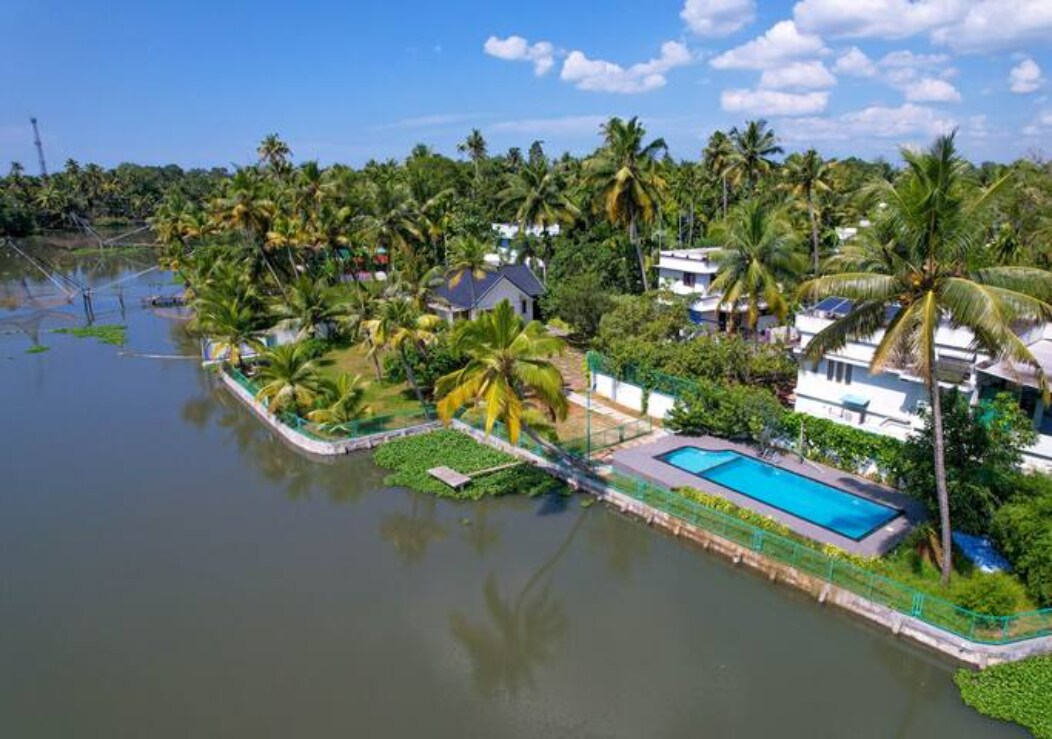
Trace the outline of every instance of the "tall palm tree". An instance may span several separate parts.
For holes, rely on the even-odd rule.
[[[544,231],[557,224],[571,225],[580,215],[580,211],[568,195],[566,184],[558,167],[553,167],[542,153],[508,175],[506,187],[499,193],[502,205],[514,209],[521,236],[524,240],[528,239],[528,231],[532,228],[538,228]]]
[[[465,236],[457,239],[452,243],[447,260],[445,276],[451,288],[456,288],[465,277],[469,278],[469,285],[471,297],[471,311],[476,311],[476,282],[483,280],[495,267],[486,260],[490,247],[479,239],[469,236]]]
[[[266,252],[266,240],[274,217],[275,207],[268,184],[254,168],[241,168],[226,182],[222,193],[213,205],[214,220],[218,226],[242,232],[246,238],[258,251],[259,256],[280,289],[283,285]]]
[[[465,139],[465,140],[457,145],[457,150],[462,153],[466,153],[474,166],[476,185],[480,175],[480,163],[487,157],[487,143],[480,130],[475,127]]]
[[[776,165],[771,157],[784,151],[778,144],[774,131],[768,128],[766,120],[748,121],[744,130],[735,127],[729,134],[734,150],[729,163],[729,172],[737,185],[745,181],[749,193],[753,194],[760,177],[767,175]]]
[[[360,375],[351,375],[343,373],[334,381],[322,381],[323,392],[327,397],[327,406],[310,411],[307,416],[309,420],[317,424],[324,430],[330,432],[347,432],[352,424],[371,411],[365,402],[368,384],[362,380]]]
[[[383,301],[379,306],[376,316],[363,322],[362,326],[372,345],[371,354],[380,351],[392,351],[397,352],[407,378],[421,405],[425,404],[424,396],[416,378],[408,353],[410,347],[423,348],[435,340],[435,332],[442,320],[432,314],[421,313],[409,298],[394,297]]]
[[[272,133],[264,137],[257,148],[257,152],[260,162],[275,170],[280,170],[287,166],[291,157],[291,150],[287,143],[282,140],[278,134]]]
[[[325,324],[337,321],[347,315],[351,311],[350,298],[341,286],[332,286],[326,283],[324,279],[316,279],[306,275],[302,275],[290,284],[286,292],[274,307],[274,315],[281,319],[293,319],[299,322],[299,338],[316,338],[319,327]]]
[[[363,212],[357,217],[359,236],[366,243],[371,243],[376,250],[382,250],[387,253],[389,271],[393,269],[395,252],[400,252],[406,263],[401,267],[409,268],[413,254],[413,245],[423,240],[422,220],[419,207],[404,184],[384,178],[376,178],[367,185]]]
[[[887,206],[883,215],[892,240],[883,257],[868,261],[869,270],[816,277],[800,287],[801,298],[812,300],[838,295],[856,301],[853,311],[816,334],[806,348],[805,356],[814,361],[845,346],[849,341],[876,336],[877,346],[869,369],[874,375],[893,363],[905,363],[911,374],[922,379],[928,389],[932,416],[935,478],[941,531],[943,584],[948,583],[952,568],[951,522],[945,466],[945,447],[935,334],[942,322],[972,331],[976,348],[992,356],[1031,367],[1048,399],[1048,389],[1042,368],[1012,328],[1015,323],[1052,319],[1052,273],[1029,267],[982,267],[976,253],[988,231],[986,212],[1004,180],[980,190],[968,183],[968,164],[957,155],[953,135],[939,137],[926,152],[903,151],[906,172],[895,184],[879,181],[874,186]],[[890,308],[895,311],[890,321],[885,318]]]
[[[255,398],[268,401],[268,410],[276,414],[287,410],[299,416],[303,408],[309,407],[324,389],[317,367],[307,347],[301,343],[290,343],[267,349],[261,356],[262,363],[257,376],[263,384]]]
[[[498,304],[494,310],[459,326],[455,344],[469,361],[463,368],[440,378],[435,385],[439,416],[447,423],[457,411],[468,405],[485,404],[485,429],[489,434],[498,419],[506,425],[510,442],[517,445],[520,432],[524,432],[537,443],[564,456],[526,422],[530,409],[542,411],[551,419],[565,419],[568,406],[563,392],[564,378],[549,358],[564,351],[565,344],[562,339],[550,335],[538,320],[524,325],[507,300]]]
[[[667,144],[660,138],[644,144],[646,130],[634,116],[627,122],[616,116],[603,125],[604,146],[588,163],[585,180],[597,195],[603,211],[611,224],[625,227],[630,241],[635,249],[640,268],[644,290],[649,290],[646,265],[639,239],[638,230],[640,223],[651,223],[658,212],[666,189],[666,183],[660,172],[658,154],[667,151]]]
[[[728,185],[729,169],[734,156],[734,146],[730,138],[725,132],[717,130],[710,137],[708,143],[703,152],[702,158],[703,166],[721,181],[721,216],[726,217],[728,209]]]
[[[712,256],[718,265],[718,272],[711,285],[711,292],[720,293],[719,309],[730,311],[732,325],[736,324],[740,310],[745,307],[747,326],[750,330],[755,330],[761,311],[766,308],[781,320],[785,319],[789,307],[783,293],[785,283],[797,277],[804,269],[802,257],[796,247],[791,228],[781,212],[771,210],[758,200],[749,200],[737,206],[715,230],[725,246]]]
[[[784,186],[793,197],[803,198],[805,202],[811,231],[812,267],[814,274],[818,275],[820,263],[818,220],[814,202],[817,195],[830,191],[832,184],[832,172],[836,162],[827,162],[812,148],[801,154],[795,153],[787,157],[783,171]]]
[[[261,327],[258,309],[250,300],[240,295],[209,292],[194,301],[194,309],[195,313],[192,325],[194,329],[209,338],[218,352],[226,355],[227,359],[240,370],[244,369],[242,348],[248,346],[258,351],[262,346],[258,339],[258,333]]]

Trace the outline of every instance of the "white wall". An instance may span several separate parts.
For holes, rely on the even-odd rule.
[[[617,380],[612,376],[596,372],[593,376],[593,392],[618,404],[642,413],[643,390],[639,387],[633,384]],[[675,399],[671,396],[656,392],[650,392],[646,414],[651,417],[658,419],[664,419],[675,404]]]

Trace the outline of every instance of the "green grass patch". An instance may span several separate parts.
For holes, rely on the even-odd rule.
[[[566,489],[561,482],[525,462],[514,467],[477,477],[462,490],[456,491],[428,474],[427,470],[444,465],[465,475],[518,461],[515,457],[479,443],[467,435],[452,430],[440,430],[434,432],[388,441],[378,448],[374,456],[377,465],[392,472],[384,481],[386,485],[403,487],[448,498],[467,500],[476,500],[484,497],[512,494],[536,495]]]
[[[365,392],[365,404],[371,408],[374,415],[381,415],[403,411],[419,409],[419,404],[407,382],[393,383],[386,380],[376,380],[374,364],[367,354],[368,350],[364,344],[359,344],[349,347],[337,348],[328,352],[318,361],[322,374],[334,380],[342,374],[361,375],[364,381],[369,383]]]
[[[52,333],[69,335],[79,338],[93,338],[105,344],[123,346],[126,342],[127,326],[118,324],[101,324],[93,326],[76,328],[65,328],[53,329]]]
[[[25,350],[25,354],[39,354],[44,353],[50,350],[50,347],[43,345],[39,344],[35,344]]]
[[[1052,655],[1044,655],[1017,662],[997,665],[978,671],[962,669],[956,673],[955,679],[965,703],[981,713],[994,718],[1017,723],[1027,728],[1039,739],[1052,739]]]

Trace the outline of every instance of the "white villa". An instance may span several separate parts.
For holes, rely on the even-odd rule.
[[[718,247],[695,248],[661,251],[658,264],[658,278],[660,286],[678,295],[697,296],[690,308],[690,315],[693,323],[724,329],[726,325],[726,312],[718,309],[721,293],[711,291],[710,286],[719,267],[712,258],[713,253],[720,251]],[[758,323],[759,331],[777,325],[777,320],[772,316],[761,316]]]
[[[928,393],[921,380],[905,369],[890,368],[874,376],[867,369],[883,332],[878,332],[869,339],[851,342],[836,353],[825,355],[817,365],[802,358],[803,350],[815,334],[852,310],[851,301],[830,297],[796,316],[795,326],[799,334],[800,366],[798,372],[795,407],[797,411],[858,427],[868,431],[903,439],[922,426],[920,411],[928,405]],[[1025,461],[1032,467],[1052,471],[1052,408],[1045,409],[1032,374],[1020,367],[992,361],[990,357],[974,350],[972,332],[945,324],[936,333],[937,368],[942,388],[956,387],[974,403],[1003,389],[1019,393],[1021,406],[1032,414],[1035,427],[1041,434],[1038,443],[1025,453]],[[1052,374],[1052,325],[1033,327],[1020,335],[1047,372]]]

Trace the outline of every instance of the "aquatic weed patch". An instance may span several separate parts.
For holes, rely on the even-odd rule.
[[[44,353],[50,350],[49,346],[38,344],[34,344],[25,350],[25,354],[37,354]]]
[[[123,346],[126,342],[127,326],[119,324],[103,324],[93,326],[74,328],[65,328],[53,329],[52,333],[69,335],[79,338],[94,338],[102,343],[117,346]]]
[[[511,494],[537,495],[563,489],[563,484],[546,473],[524,462],[513,467],[479,476],[461,490],[454,490],[428,474],[428,469],[445,465],[465,475],[520,461],[515,457],[479,443],[467,435],[455,431],[440,430],[386,442],[375,452],[374,459],[377,465],[392,472],[384,481],[386,485],[403,487],[448,498],[474,500],[484,497]]]
[[[955,679],[965,703],[984,715],[1020,724],[1030,730],[1039,739],[1052,739],[1052,654],[1030,658],[1022,661],[997,665],[978,671],[962,669],[956,673]]]

